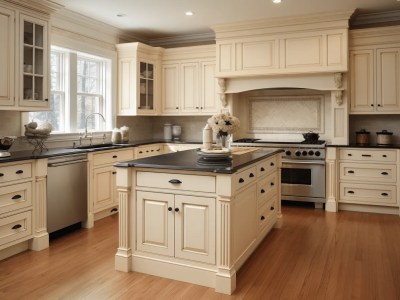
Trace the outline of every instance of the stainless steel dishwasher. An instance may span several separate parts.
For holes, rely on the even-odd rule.
[[[49,158],[48,163],[47,190],[47,228],[49,233],[51,233],[86,220],[87,216],[87,154],[73,154]]]

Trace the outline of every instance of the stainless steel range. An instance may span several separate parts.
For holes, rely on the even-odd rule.
[[[281,186],[282,188],[282,200],[300,201],[307,202],[314,202],[316,207],[322,207],[326,201],[325,190],[325,141],[320,140],[310,143],[309,141],[297,142],[274,142],[257,139],[241,139],[233,142],[231,146],[247,146],[277,148],[281,148],[285,150],[282,160]]]

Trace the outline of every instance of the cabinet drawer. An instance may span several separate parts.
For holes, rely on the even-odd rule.
[[[99,165],[110,164],[123,161],[132,160],[133,160],[134,157],[132,149],[128,149],[124,150],[110,151],[105,152],[97,153],[93,155],[93,165],[95,166]]]
[[[277,201],[276,197],[271,197],[263,206],[262,205],[258,211],[258,220],[259,228],[260,230],[264,228],[273,218],[277,211]]]
[[[26,182],[24,183],[18,184],[2,187],[0,191],[0,214],[11,211],[31,206],[32,204],[32,182]]]
[[[1,164],[0,167],[0,184],[2,183],[6,183],[11,182],[17,180],[31,178],[32,176],[32,164],[30,163],[18,163],[20,164],[2,166]]]
[[[275,172],[260,180],[257,184],[257,201],[259,206],[266,202],[267,199],[277,192],[278,186],[278,176],[277,172]]]
[[[24,238],[31,236],[32,232],[32,224],[31,220],[32,218],[31,211],[26,211],[28,212],[24,212],[0,219],[0,250],[3,245]]]
[[[396,173],[397,169],[395,165],[371,164],[364,164],[344,163],[340,163],[340,179],[344,180],[355,181],[379,182],[390,183],[396,183],[397,178]]]
[[[260,177],[271,172],[272,171],[276,169],[277,164],[276,160],[277,160],[276,156],[274,156],[257,164],[256,169],[257,167],[257,176]]]
[[[136,151],[136,158],[141,158],[146,157],[163,154],[163,146],[160,144],[155,144],[157,145],[140,146],[135,149]]]
[[[345,183],[341,182],[340,185],[340,198],[339,202],[354,203],[360,204],[379,205],[397,206],[396,186],[388,185],[375,185],[367,184]]]
[[[159,173],[139,171],[137,173],[137,185],[144,187],[152,187],[165,189],[193,191],[214,193],[216,190],[216,181],[215,177],[211,176],[191,175],[182,174],[164,173]]]
[[[232,184],[234,188],[234,190],[237,190],[255,181],[257,177],[257,171],[256,166],[253,166],[238,173],[233,175],[233,180]]]
[[[340,149],[340,159],[343,160],[359,161],[368,162],[396,162],[397,158],[396,157],[396,150],[383,150],[365,149],[359,150],[361,149]]]

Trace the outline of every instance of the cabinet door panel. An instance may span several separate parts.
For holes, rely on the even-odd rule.
[[[400,49],[396,48],[390,49],[378,49],[377,52],[377,111],[387,111],[391,112],[396,111],[400,111],[400,90],[399,86],[400,74]]]
[[[173,114],[179,111],[179,70],[179,64],[174,64],[172,65],[164,65],[162,69],[162,78],[163,82],[162,89],[162,110],[163,114]]]
[[[175,212],[175,226],[176,230],[175,243],[175,256],[181,258],[199,261],[214,264],[215,262],[215,199],[211,198],[176,195],[175,198],[175,208],[179,208],[179,212]]]
[[[14,37],[14,22],[15,16],[13,11],[0,7],[0,67],[0,105],[14,105]]]
[[[199,78],[198,80],[199,67],[197,63],[184,63],[186,64],[181,64],[180,69],[181,70],[180,75],[181,76],[180,81],[182,83],[181,92],[181,100],[182,98],[181,107],[181,111],[186,113],[191,112],[198,112],[200,108],[199,101]]]
[[[350,79],[351,107],[351,112],[370,112],[374,111],[374,84],[373,61],[373,50],[362,50],[358,51],[350,51],[350,71],[351,75]]]
[[[93,186],[94,212],[97,212],[114,205],[114,202],[116,198],[115,179],[115,175],[113,174],[114,168],[111,166],[105,166],[107,167],[94,168],[93,173],[94,182]]]
[[[145,192],[137,191],[137,249],[141,251],[145,251],[163,255],[174,256],[174,209],[174,195],[172,194]],[[167,209],[171,207],[171,212]]]
[[[201,112],[211,114],[217,113],[220,106],[219,103],[219,99],[217,95],[217,81],[215,77],[215,61],[211,61],[209,62],[202,62],[201,65]]]

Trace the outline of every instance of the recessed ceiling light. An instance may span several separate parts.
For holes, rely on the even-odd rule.
[[[272,0],[272,2],[276,4],[281,3],[281,0]],[[398,1],[399,1],[400,0],[398,0]]]
[[[195,14],[191,11],[188,11],[184,13],[186,14],[184,15],[188,16],[192,16]]]
[[[121,13],[116,15],[118,17],[124,17],[127,15],[122,13]]]

